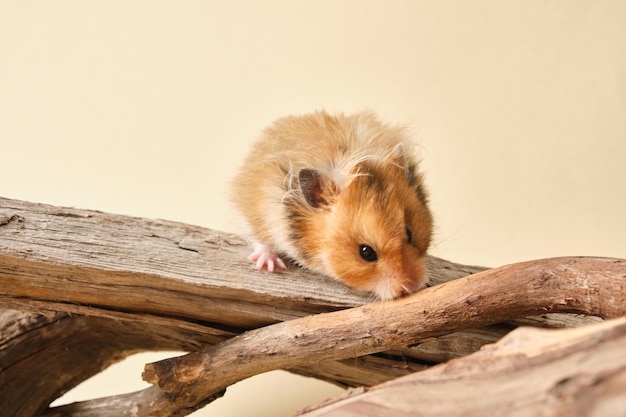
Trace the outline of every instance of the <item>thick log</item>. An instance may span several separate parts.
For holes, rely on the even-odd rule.
[[[193,323],[238,332],[308,315],[361,305],[372,300],[369,294],[358,292],[333,279],[305,271],[292,265],[284,272],[271,274],[255,270],[247,259],[249,245],[241,236],[175,222],[137,218],[69,208],[63,208],[0,198],[0,278],[3,284],[0,290],[0,306],[16,309],[25,309],[40,313],[64,312],[134,321],[140,314],[147,321],[179,327]],[[459,265],[432,257],[429,261],[431,282],[440,283],[471,274],[485,268]]]
[[[626,416],[626,317],[576,329],[548,330],[525,327],[515,330],[497,343],[471,355],[368,389],[355,389],[343,397],[303,411],[297,415],[304,417],[359,416],[366,417],[408,416],[417,417],[481,417],[487,415],[519,417],[552,416],[582,416],[589,417]]]

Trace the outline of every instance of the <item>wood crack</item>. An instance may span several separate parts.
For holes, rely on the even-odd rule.
[[[26,219],[21,216],[16,214],[9,216],[0,214],[0,226],[4,226],[8,225],[12,223],[20,223],[26,221],[24,220]]]

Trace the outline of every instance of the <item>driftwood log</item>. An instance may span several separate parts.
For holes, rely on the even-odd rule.
[[[6,416],[184,416],[220,396],[230,384],[252,375],[274,369],[285,369],[350,387],[375,385],[477,351],[480,347],[496,341],[520,324],[542,327],[572,327],[626,314],[626,262],[618,259],[588,258],[564,258],[536,261],[489,270],[429,258],[429,268],[432,287],[394,302],[370,303],[371,296],[350,289],[333,280],[292,267],[280,275],[254,271],[246,259],[248,245],[241,237],[185,224],[28,203],[0,198],[0,307],[6,310],[0,314],[0,403]],[[49,409],[48,405],[66,391],[127,355],[145,350],[184,350],[191,354],[145,366],[144,378],[155,386],[144,391]],[[549,313],[583,313],[590,317]]]

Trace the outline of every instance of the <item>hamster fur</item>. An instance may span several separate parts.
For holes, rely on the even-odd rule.
[[[424,286],[426,282],[425,257],[432,235],[432,218],[417,161],[403,129],[382,124],[373,113],[342,114],[333,115],[320,111],[312,114],[282,118],[266,129],[247,157],[233,182],[233,201],[245,218],[257,243],[250,259],[257,262],[257,268],[272,271],[276,268],[286,269],[281,256],[287,256],[303,267],[334,277],[355,288],[372,292],[384,300],[408,294]]]

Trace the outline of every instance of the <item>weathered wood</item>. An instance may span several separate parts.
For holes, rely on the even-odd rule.
[[[411,374],[369,389],[357,389],[340,398],[298,413],[302,417],[331,417],[339,416],[386,417],[390,416],[435,417],[481,417],[486,415],[520,417],[553,416],[618,417],[626,414],[626,317],[576,329],[548,330],[525,327],[515,330],[497,343],[469,356],[451,361],[422,372]]]
[[[143,350],[176,350],[197,351],[200,346],[215,345],[245,331],[314,314],[344,309],[368,302],[371,297],[348,288],[336,281],[292,267],[285,273],[269,274],[255,271],[246,260],[247,243],[238,236],[174,222],[142,219],[90,211],[55,207],[0,198],[0,307],[42,313],[50,317],[21,313],[7,321],[0,320],[0,404],[12,404],[14,408],[3,407],[3,415],[31,417],[43,412],[49,403],[76,384],[130,353]],[[371,385],[424,368],[438,362],[470,353],[486,343],[496,341],[514,325],[495,325],[477,329],[469,329],[408,347],[396,344],[382,356],[368,356],[336,362],[301,362],[285,363],[292,371],[317,377],[347,386]],[[139,407],[146,398],[161,398],[164,417],[170,409],[181,415],[187,413],[157,388],[144,393],[90,402],[49,411],[55,415],[88,415],[105,404],[119,404],[112,415],[124,415],[121,405],[137,399]],[[432,283],[438,284],[485,269],[459,265],[431,257],[428,262]],[[549,316],[532,319],[541,326],[577,325],[588,322],[587,318]],[[33,387],[27,393],[17,385],[41,379],[41,375],[54,375],[45,388]],[[61,361],[56,366],[49,359],[62,352],[73,360],[74,368]],[[52,334],[69,335],[65,343],[49,343]],[[10,323],[16,319],[34,326],[23,326],[17,333]],[[213,397],[203,393],[204,397],[189,406],[194,409]],[[21,377],[13,381],[13,369],[20,369]],[[29,366],[22,366],[20,360],[32,357]],[[399,316],[389,320],[393,323],[408,319]],[[21,364],[15,367],[4,364]]]
[[[580,312],[610,318],[626,314],[626,293],[620,290],[626,286],[626,261],[600,258],[558,258],[527,262],[490,270],[424,290],[402,299],[365,305],[351,309],[305,317],[246,332],[223,343],[184,356],[146,365],[144,379],[163,389],[161,395],[154,395],[154,388],[149,389],[151,402],[158,405],[154,409],[142,408],[146,412],[132,412],[134,417],[182,415],[222,393],[224,389],[233,383],[261,372],[363,355],[415,343],[453,331],[483,325],[539,312],[543,310]],[[72,407],[73,416],[86,416],[80,408]],[[508,292],[510,280],[516,282],[516,292]],[[117,409],[118,416],[130,416],[128,410]],[[145,393],[137,393],[137,405],[141,400]],[[89,403],[89,410],[98,404],[97,400]],[[111,404],[111,399],[105,399],[106,404]]]
[[[372,300],[370,295],[356,291],[333,279],[301,270],[293,265],[285,272],[272,274],[254,270],[247,259],[249,244],[239,236],[175,222],[145,219],[30,203],[0,198],[0,232],[0,277],[3,283],[0,293],[0,305],[12,308],[30,309],[36,312],[59,311],[97,316],[125,318],[124,313],[145,314],[147,320],[157,317],[167,317],[173,325],[184,326],[189,322],[241,331],[312,314],[356,306]],[[432,281],[437,283],[468,275],[485,268],[464,266],[431,257],[429,264]]]
[[[173,350],[194,351],[207,344],[216,343],[221,340],[214,336],[147,323],[113,320],[103,318],[59,313],[49,317],[35,314],[26,314],[15,311],[0,311],[0,403],[2,407],[2,416],[36,416],[46,409],[51,402],[87,378],[98,373],[112,364],[134,353],[151,350]]]

